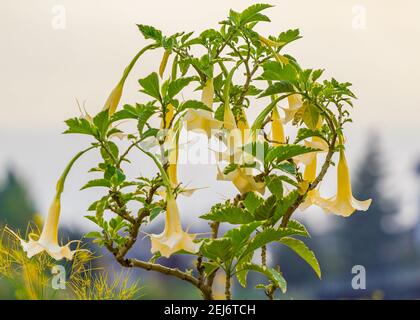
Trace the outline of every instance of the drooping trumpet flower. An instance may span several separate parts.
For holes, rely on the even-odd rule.
[[[171,129],[169,127],[174,116],[174,108],[172,104],[167,105],[167,111],[165,114],[165,122],[162,118],[161,129],[167,129],[168,131],[166,134],[166,141],[169,148],[168,161],[168,165],[167,172],[172,185],[174,187],[178,186],[177,172],[178,150],[178,134]]]
[[[208,138],[210,138],[212,130],[217,130],[221,128],[222,124],[221,122],[213,118],[212,112],[205,110],[199,110],[189,109],[186,114],[185,117],[187,128],[187,130],[201,130],[205,132]],[[208,79],[203,87],[201,101],[211,109],[212,109],[213,100],[214,92],[213,79]]]
[[[171,50],[165,50],[165,51],[162,58],[159,69],[159,74],[161,78],[162,78],[166,68],[170,54],[171,54]]]
[[[364,201],[360,201],[354,198],[352,192],[351,181],[348,167],[344,152],[345,151],[341,150],[339,162],[337,168],[337,193],[334,197],[327,199],[322,199],[320,206],[327,212],[346,217],[350,216],[354,211],[358,210],[365,211],[369,209],[372,200],[370,199]]]
[[[262,44],[263,44],[268,48],[269,48],[272,53],[278,62],[285,64],[289,63],[289,59],[288,59],[284,56],[280,54],[272,48],[276,48],[284,45],[286,43],[282,42],[279,42],[271,40],[260,35],[259,34],[259,39]]]
[[[72,166],[79,157],[94,147],[91,147],[78,153],[69,163],[56,185],[56,193],[52,203],[50,206],[47,217],[42,229],[41,235],[39,237],[31,233],[28,242],[20,238],[17,234],[10,230],[8,230],[19,239],[22,246],[28,257],[28,259],[44,251],[54,259],[56,260],[60,260],[64,258],[71,260],[76,252],[82,250],[71,250],[70,247],[71,243],[79,241],[72,241],[61,247],[58,242],[58,228],[61,205],[61,195],[64,189],[65,180]]]
[[[285,113],[285,117],[283,121],[284,124],[286,124],[293,120],[297,112],[302,108],[303,104],[301,96],[298,94],[293,94],[287,97],[288,101],[288,108],[281,108],[283,109]]]
[[[322,205],[322,199],[317,189],[313,189],[308,191],[306,197],[304,201],[299,207],[302,211],[313,205],[323,206]],[[312,182],[316,179],[317,169],[317,157],[316,153],[312,156],[311,160],[305,167],[303,178],[308,184]]]
[[[151,241],[151,252],[154,253],[159,252],[164,257],[169,257],[174,253],[181,250],[184,250],[188,252],[195,253],[199,251],[200,243],[194,243],[196,235],[183,231],[180,219],[179,211],[176,200],[173,196],[171,192],[167,192],[167,203],[165,219],[165,225],[164,230],[161,234],[155,235],[154,234],[150,235]]]
[[[272,111],[272,117],[271,115],[272,121],[272,135],[273,145],[276,146],[280,145],[285,143],[285,138],[283,125],[279,114],[276,106],[275,106]]]
[[[110,116],[116,111],[122,95],[125,82],[129,74],[137,61],[144,53],[150,49],[152,49],[156,46],[154,45],[149,45],[140,50],[125,69],[122,77],[116,86],[111,92],[106,101],[104,105],[103,110],[108,110]]]

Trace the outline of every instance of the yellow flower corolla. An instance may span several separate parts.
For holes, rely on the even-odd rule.
[[[104,105],[103,110],[108,110],[110,116],[111,115],[116,111],[122,95],[124,83],[123,81],[120,81],[116,87],[112,90],[106,101]]]
[[[275,106],[272,112],[272,117],[271,115],[272,123],[272,137],[271,137],[274,146],[277,146],[285,143],[285,138],[283,125],[279,114],[276,106]]]
[[[169,193],[167,193],[167,202],[164,231],[160,234],[156,235],[150,235],[151,239],[151,252],[154,253],[160,252],[163,257],[169,257],[174,253],[181,250],[184,250],[188,252],[195,253],[199,251],[200,243],[194,242],[196,235],[183,231],[180,219],[179,210],[175,198]]]
[[[169,50],[165,50],[165,51],[162,58],[159,68],[159,74],[161,78],[162,78],[166,68],[171,51]]]
[[[70,246],[71,242],[61,247],[58,242],[58,226],[61,206],[60,195],[56,195],[49,209],[48,215],[44,225],[40,236],[32,234],[29,235],[29,239],[27,242],[12,231],[11,232],[19,239],[24,251],[27,253],[28,259],[44,251],[54,259],[57,260],[65,259],[72,260],[74,253],[79,250],[71,251]]]
[[[288,64],[289,62],[289,60],[284,56],[280,54],[276,51],[272,49],[273,47],[276,48],[284,45],[286,43],[282,42],[279,42],[271,40],[260,35],[259,34],[259,39],[261,43],[262,43],[268,47],[275,57],[277,61],[283,64]]]
[[[178,184],[177,173],[178,149],[179,149],[178,142],[178,135],[170,128],[166,134],[166,141],[169,148],[168,163],[167,173],[170,181],[173,187],[176,187]],[[174,116],[174,108],[172,104],[168,104],[167,109],[165,115],[165,122],[162,118],[161,129],[168,129]]]
[[[297,156],[293,158],[296,163],[302,163],[307,166],[306,169],[313,162],[319,152],[320,153],[327,152],[329,148],[328,143],[324,140],[322,138],[318,137],[314,136],[316,137],[312,137],[311,141],[304,141],[304,145],[309,148],[318,149],[318,151],[316,151]]]
[[[213,130],[217,130],[221,128],[222,124],[221,122],[213,118],[212,111],[202,110],[189,109],[185,115],[185,119],[187,127],[187,130],[201,130],[205,132],[209,139]],[[208,79],[203,87],[201,101],[205,104],[212,110],[213,99],[214,93],[213,79]]]
[[[281,108],[284,110],[285,116],[283,123],[286,124],[293,120],[295,116],[296,113],[302,108],[303,104],[301,96],[298,94],[293,94],[289,96],[288,97],[288,108]]]
[[[102,110],[107,110],[111,116],[116,110],[120,101],[123,92],[123,88],[126,80],[129,74],[139,58],[147,51],[154,48],[156,46],[154,45],[149,45],[140,50],[134,57],[130,63],[125,69],[122,77],[115,88],[112,90],[107,99]]]
[[[319,205],[327,212],[346,217],[350,216],[354,211],[358,210],[365,211],[369,209],[372,200],[370,199],[364,201],[360,201],[354,198],[352,192],[351,181],[348,167],[344,152],[345,151],[341,150],[339,162],[337,168],[337,193],[334,197],[327,199],[323,199]]]
[[[302,211],[313,205],[316,205],[321,206],[322,204],[322,198],[321,198],[318,189],[308,190],[306,197],[304,201],[299,207]],[[311,161],[306,165],[303,177],[304,181],[308,183],[308,185],[316,179],[317,169],[317,156],[315,153],[312,157]]]
[[[256,182],[253,176],[247,174],[245,168],[238,168],[231,172],[226,175],[218,169],[217,180],[224,181],[231,181],[235,186],[241,194],[245,194],[249,192],[254,191],[258,192],[263,195],[265,191],[265,184],[262,182]]]

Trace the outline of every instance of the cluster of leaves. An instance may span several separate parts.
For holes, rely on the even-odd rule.
[[[200,217],[218,228],[219,223],[230,224],[229,230],[222,237],[204,238],[198,255],[206,277],[210,279],[218,269],[224,269],[228,278],[235,276],[241,284],[246,287],[246,278],[249,271],[259,272],[266,276],[270,283],[260,286],[267,290],[274,287],[286,291],[286,282],[278,268],[269,268],[265,262],[258,264],[254,262],[256,249],[265,250],[270,243],[279,243],[292,249],[308,263],[320,278],[320,267],[313,253],[299,237],[304,238],[309,236],[305,227],[298,221],[289,219],[290,215],[305,198],[308,186],[302,186],[302,175],[293,158],[318,150],[303,146],[303,141],[311,137],[318,137],[326,141],[333,152],[337,150],[336,140],[345,122],[351,121],[346,107],[352,105],[351,99],[356,97],[349,89],[350,83],[340,83],[336,79],[320,81],[324,70],[302,68],[294,57],[283,53],[283,48],[301,37],[298,29],[290,30],[262,39],[255,29],[258,23],[271,21],[262,11],[272,6],[264,4],[256,4],[240,12],[231,10],[227,19],[221,22],[220,30],[208,29],[195,36],[193,32],[182,32],[167,36],[153,26],[137,25],[145,39],[154,43],[153,49],[163,48],[165,54],[160,70],[162,76],[169,58],[173,56],[172,70],[167,80],[161,80],[158,73],[154,72],[138,80],[139,90],[147,97],[144,102],[128,105],[110,115],[107,109],[93,117],[75,118],[66,121],[68,128],[65,133],[89,135],[93,140],[93,145],[99,149],[102,160],[91,172],[100,173],[100,177],[89,181],[81,188],[102,187],[107,189],[106,193],[89,207],[91,214],[86,217],[99,226],[100,230],[87,234],[98,243],[105,246],[119,258],[129,250],[135,241],[140,227],[151,222],[155,217],[165,210],[165,201],[157,192],[163,185],[160,171],[151,180],[144,177],[129,180],[124,172],[123,164],[130,164],[129,154],[132,149],[145,150],[140,145],[151,139],[156,139],[162,153],[154,159],[159,159],[163,168],[167,168],[167,152],[164,148],[164,138],[160,129],[152,126],[152,118],[159,118],[165,128],[178,128],[188,109],[214,111],[201,101],[183,99],[182,92],[193,85],[197,90],[201,90],[208,79],[213,79],[215,102],[219,104],[213,113],[215,118],[222,121],[225,103],[229,103],[237,120],[250,108],[254,108],[255,101],[267,102],[267,106],[260,112],[252,126],[253,130],[262,132],[263,139],[245,146],[244,151],[256,156],[253,167],[261,172],[255,176],[256,181],[263,181],[272,195],[262,198],[252,191],[225,203],[215,205],[210,212]],[[298,128],[296,139],[277,146],[272,144],[265,133],[265,127],[270,121],[270,113],[277,104],[292,95],[299,95],[303,104],[294,115],[292,124]],[[126,134],[114,125],[121,120],[135,121],[137,128],[135,133]],[[245,74],[243,82],[233,81],[230,74],[241,68]],[[121,136],[130,143],[123,151],[115,141],[116,136]],[[239,165],[231,162],[225,169],[224,174],[234,171]],[[204,49],[205,53],[198,57],[192,54],[194,48]],[[173,108],[173,117],[166,124],[169,109]],[[129,210],[129,203],[138,204],[138,210]],[[113,212],[112,218],[105,218],[104,211]],[[293,191],[286,193],[285,185]],[[281,224],[286,215],[286,225]],[[263,152],[254,152],[261,148]]]

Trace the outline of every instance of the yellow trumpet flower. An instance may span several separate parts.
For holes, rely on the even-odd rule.
[[[162,58],[159,69],[159,74],[161,78],[162,78],[166,68],[171,51],[169,50],[165,50],[165,51]]]
[[[175,187],[178,185],[177,172],[178,150],[178,135],[170,129],[167,133],[166,140],[168,143],[169,147],[168,164],[167,173],[173,187]],[[163,129],[168,129],[174,116],[174,108],[172,104],[167,105],[167,111],[165,114],[165,122],[162,118],[161,127]]]
[[[245,194],[249,192],[254,191],[258,192],[263,195],[265,191],[265,184],[262,182],[256,182],[253,176],[247,174],[245,168],[238,168],[231,172],[226,175],[222,173],[218,167],[217,180],[224,181],[231,181],[235,186],[241,194]]]
[[[180,219],[179,210],[175,198],[168,191],[167,196],[167,204],[165,220],[165,227],[163,233],[156,235],[150,235],[151,239],[151,252],[153,253],[160,252],[161,255],[165,257],[169,257],[174,253],[181,250],[184,250],[188,252],[195,253],[199,251],[200,243],[194,243],[196,235],[183,231]]]
[[[350,177],[349,170],[345,156],[344,151],[341,149],[339,162],[337,168],[337,192],[336,196],[328,199],[324,199],[320,202],[320,206],[327,212],[346,217],[350,216],[354,211],[358,210],[365,211],[369,209],[372,200],[370,199],[364,201],[360,201],[354,198],[352,194],[352,190]]]
[[[301,96],[298,94],[293,94],[289,96],[288,97],[288,108],[281,108],[283,109],[285,113],[285,117],[283,121],[284,125],[288,123],[294,119],[295,115],[301,108],[303,104]]]
[[[154,49],[155,45],[148,45],[138,52],[127,67],[125,69],[122,77],[115,88],[111,92],[106,101],[102,110],[108,110],[111,116],[116,110],[120,101],[123,92],[123,88],[126,80],[129,74],[137,61],[144,53],[150,49]]]
[[[316,205],[321,206],[322,204],[322,199],[317,189],[315,189],[308,191],[305,200],[299,207],[302,211],[313,205]],[[303,178],[308,184],[312,182],[316,179],[317,169],[317,156],[318,155],[314,154],[310,163],[306,165],[304,173]]]
[[[279,114],[276,105],[272,111],[272,117],[271,115],[272,121],[272,135],[273,145],[276,146],[280,145],[285,143],[285,138],[283,125]]]
[[[77,241],[72,241],[61,247],[58,242],[58,228],[61,205],[61,194],[63,193],[65,180],[71,168],[78,158],[88,151],[94,148],[93,146],[78,153],[68,164],[56,185],[56,193],[50,208],[40,236],[38,236],[30,233],[28,242],[22,239],[17,234],[10,230],[9,231],[19,239],[24,250],[27,253],[28,259],[44,251],[56,260],[60,260],[64,258],[72,260],[74,253],[82,250],[71,250],[69,245],[73,242],[79,242]]]
[[[104,105],[103,110],[108,110],[109,114],[112,115],[116,110],[120,101],[122,95],[124,83],[124,81],[120,81],[116,87],[112,90],[106,101]]]
[[[186,114],[185,117],[187,128],[187,130],[201,130],[205,132],[209,139],[213,130],[217,130],[221,128],[222,124],[221,122],[213,118],[212,112],[205,110],[199,110],[189,109]],[[203,88],[201,101],[205,104],[212,110],[213,99],[214,93],[213,80],[208,78]]]

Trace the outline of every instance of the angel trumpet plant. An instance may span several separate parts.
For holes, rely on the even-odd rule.
[[[189,109],[186,114],[185,118],[186,122],[187,130],[201,130],[210,138],[213,130],[217,130],[221,128],[222,123],[219,121],[213,118],[212,112],[207,110],[199,110]],[[205,83],[203,88],[202,93],[201,101],[210,109],[212,109],[214,93],[213,79],[209,78]]]
[[[72,241],[61,247],[58,242],[58,229],[61,206],[61,196],[63,192],[66,178],[71,168],[78,158],[85,153],[94,147],[91,147],[79,153],[71,160],[58,181],[56,187],[56,193],[52,203],[50,206],[48,214],[40,236],[39,237],[30,233],[28,241],[23,240],[13,232],[14,235],[19,238],[21,244],[29,259],[30,258],[44,251],[54,259],[59,260],[66,258],[67,260],[71,260],[76,252],[81,250],[70,250],[70,244],[78,241]]]
[[[337,192],[336,196],[328,199],[323,199],[320,204],[323,209],[327,212],[346,217],[350,216],[354,211],[358,210],[365,211],[369,209],[372,200],[370,199],[364,201],[360,201],[354,198],[352,192],[351,181],[348,167],[346,158],[343,150],[340,150],[340,157],[339,162],[337,168]]]

